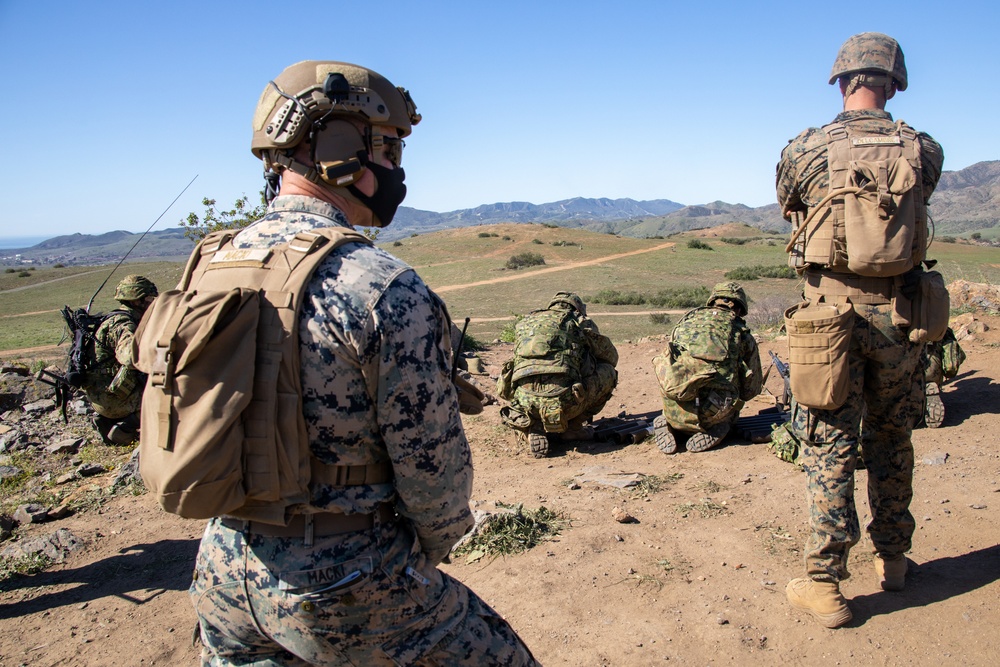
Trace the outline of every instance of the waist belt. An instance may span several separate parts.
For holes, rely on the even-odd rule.
[[[254,535],[270,537],[299,537],[305,539],[307,544],[311,544],[312,538],[316,538],[369,530],[375,526],[377,519],[381,524],[394,520],[395,514],[394,507],[389,503],[383,503],[375,512],[368,514],[346,514],[329,512],[294,515],[288,526],[282,526],[228,517],[220,517],[220,523],[230,529]]]
[[[356,486],[388,483],[393,480],[393,473],[392,464],[388,461],[374,464],[349,466],[335,465],[325,465],[314,459],[312,463],[311,485],[322,484],[332,486]]]
[[[804,296],[811,301],[821,296],[830,297],[847,297],[854,305],[884,305],[892,302],[895,279],[891,277],[887,278],[862,276],[851,274],[812,270],[805,271],[803,276],[805,281]]]

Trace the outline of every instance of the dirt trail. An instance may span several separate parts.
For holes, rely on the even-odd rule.
[[[96,273],[105,273],[106,269],[103,268],[95,270],[78,273],[32,284],[8,289],[4,290],[0,290],[0,294],[22,291],[44,286],[52,283],[79,277]]]
[[[654,247],[605,256],[596,259],[570,263],[503,277],[463,284],[435,287],[434,291],[439,294],[467,288],[513,281],[576,268],[606,263],[618,259],[664,249],[676,245],[672,241]]]

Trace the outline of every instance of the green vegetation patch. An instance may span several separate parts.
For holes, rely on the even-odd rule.
[[[609,305],[647,305],[664,308],[690,308],[704,305],[711,293],[707,287],[702,286],[663,289],[652,295],[632,291],[624,292],[609,289],[599,291],[596,295],[586,298],[587,302]]]
[[[535,510],[525,510],[523,504],[511,505],[496,503],[499,509],[506,510],[490,516],[475,535],[460,545],[455,550],[455,555],[466,556],[470,562],[486,556],[493,558],[521,553],[558,535],[571,524],[569,518],[542,506]]]
[[[543,256],[537,253],[528,252],[524,252],[509,258],[505,264],[505,268],[513,270],[531,266],[544,265],[545,261]]]
[[[704,250],[708,250],[710,251],[715,249],[711,245],[699,239],[690,239],[687,243],[687,247],[690,249]]]
[[[798,277],[795,271],[792,267],[785,265],[758,265],[749,266],[740,266],[724,274],[726,279],[733,280],[751,281],[761,278],[770,278],[795,279]]]

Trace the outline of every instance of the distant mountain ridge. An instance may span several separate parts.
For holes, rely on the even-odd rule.
[[[379,240],[388,241],[451,228],[507,222],[524,223],[543,223],[635,237],[667,236],[675,233],[739,222],[767,231],[788,232],[791,226],[781,218],[777,204],[754,207],[717,201],[705,204],[687,206],[668,199],[646,200],[577,197],[550,203],[504,202],[441,213],[400,207],[392,224],[382,230]],[[930,211],[937,234],[960,233],[1000,226],[1000,164],[999,160],[977,163],[958,171],[943,173],[931,200]],[[1,250],[2,262],[9,263],[9,257],[16,253],[29,260],[50,263],[102,263],[116,261],[125,254],[139,236],[124,230],[96,235],[77,233],[53,238],[26,249]],[[150,232],[130,255],[130,259],[183,260],[194,247],[179,225],[166,230]]]

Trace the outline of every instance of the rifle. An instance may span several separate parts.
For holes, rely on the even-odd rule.
[[[790,372],[788,366],[782,362],[778,356],[772,351],[768,351],[773,361],[773,367],[777,369],[784,382],[784,388],[780,399],[776,397],[776,402],[779,408],[786,410],[790,409],[790,405],[792,397],[790,385]]]
[[[56,401],[60,406],[64,423],[68,423],[67,408],[68,399],[73,390],[65,377],[55,372],[50,371],[46,369],[41,369],[35,374],[35,379],[54,388]]]

